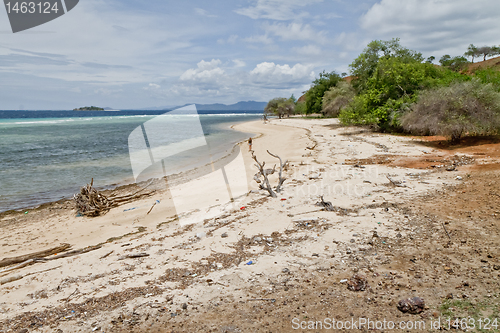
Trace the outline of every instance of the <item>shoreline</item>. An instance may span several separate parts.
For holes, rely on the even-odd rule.
[[[116,332],[171,331],[221,331],[230,326],[242,331],[290,331],[289,315],[298,316],[305,312],[311,318],[324,318],[334,308],[339,318],[352,316],[380,318],[380,311],[407,321],[415,317],[397,312],[397,300],[411,296],[423,297],[430,309],[423,314],[431,315],[441,306],[439,293],[457,293],[456,285],[469,278],[469,268],[481,265],[479,256],[465,268],[453,263],[480,244],[484,253],[492,253],[491,263],[496,264],[498,232],[486,245],[480,237],[485,234],[464,215],[473,208],[478,184],[468,191],[468,183],[481,182],[484,194],[488,195],[492,179],[489,174],[479,179],[476,169],[484,163],[485,167],[499,169],[490,153],[471,159],[469,149],[451,150],[431,148],[415,139],[338,127],[335,120],[286,119],[265,125],[258,121],[236,125],[237,129],[252,129],[263,134],[254,143],[255,155],[269,167],[277,162],[265,152],[269,150],[290,161],[283,190],[275,200],[258,189],[252,178],[256,170],[243,142],[244,158],[251,190],[238,205],[221,215],[184,226],[167,218],[171,212],[165,204],[169,193],[158,194],[114,209],[104,216],[95,218],[75,218],[70,207],[56,207],[44,213],[23,215],[9,221],[1,220],[0,259],[42,250],[64,242],[76,249],[103,244],[87,253],[21,268],[0,277],[19,275],[27,277],[0,286],[0,329],[18,331],[34,323],[43,333],[60,329],[64,332],[111,331]],[[365,276],[371,287],[369,292],[350,292],[342,282],[356,273]],[[484,287],[479,280],[474,280],[474,291],[467,289],[467,294],[472,298],[499,283],[489,271]],[[490,223],[498,223],[488,212],[471,212],[477,219],[491,230]],[[321,196],[331,202],[334,210],[326,211],[317,206]],[[181,188],[189,192],[198,191],[204,183],[195,181]],[[456,195],[465,191],[471,196],[460,201],[460,209],[455,209]],[[475,146],[473,152],[488,152],[499,147]],[[449,163],[455,163],[456,171],[445,171]],[[148,214],[155,199],[162,199],[160,203]],[[436,222],[429,212],[443,215]],[[451,241],[442,228],[445,222]],[[211,191],[210,196],[219,196],[219,191]],[[32,276],[26,274],[52,269]],[[274,174],[270,181],[275,184]]]
[[[192,167],[186,168],[176,173],[165,176],[160,179],[156,178],[151,178],[139,183],[147,183],[151,181],[155,181],[168,180],[169,186],[176,186],[189,181],[201,175],[205,170],[210,169],[212,164],[220,164],[229,159],[235,152],[236,147],[240,145],[247,140],[242,140],[233,144],[232,148],[226,149],[225,151],[218,153],[221,155],[216,160],[212,161],[201,162]],[[36,211],[39,209],[49,208],[55,204],[61,204],[73,201],[72,196],[29,206],[25,206],[21,208],[11,209],[4,211],[0,211],[0,220],[6,216],[27,211]],[[102,186],[95,186],[96,189],[100,191],[105,195],[109,195],[118,191],[118,193],[137,190],[140,186],[136,182],[130,183],[123,179],[123,183],[118,183]],[[257,120],[249,120],[224,127],[236,131],[238,131],[234,127],[242,123],[255,121]],[[248,133],[246,134],[256,135],[252,133]],[[187,175],[192,175],[189,177],[184,177]],[[245,133],[247,133],[242,131],[238,132]],[[85,184],[80,185],[84,186]]]

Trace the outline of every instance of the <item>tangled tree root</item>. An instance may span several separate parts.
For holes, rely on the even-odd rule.
[[[79,193],[75,194],[74,197],[77,212],[85,216],[93,217],[103,215],[113,208],[125,204],[141,197],[147,196],[153,193],[155,191],[139,194],[139,193],[146,189],[149,185],[142,189],[132,194],[128,195],[112,197],[107,197],[99,191],[93,187],[93,178],[91,183],[81,188]]]

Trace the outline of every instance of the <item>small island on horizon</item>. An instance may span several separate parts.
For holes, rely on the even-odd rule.
[[[103,111],[106,109],[100,107],[92,106],[89,107],[85,106],[87,107],[82,107],[73,109],[73,111]]]

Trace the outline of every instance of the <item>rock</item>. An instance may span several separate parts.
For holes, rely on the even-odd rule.
[[[188,308],[188,305],[185,303],[182,304],[182,309],[185,310]]]
[[[363,276],[358,274],[354,274],[350,279],[347,284],[347,288],[352,291],[363,291],[367,288],[369,287],[367,279]]]
[[[355,243],[355,239],[351,239],[350,241],[351,243]]]
[[[500,265],[493,265],[493,269],[496,270],[500,270]]]
[[[227,233],[223,233],[221,236],[221,238],[227,238],[228,236],[228,234]]]
[[[457,180],[461,180],[464,179],[460,176],[457,176],[456,178]]]
[[[455,165],[450,165],[452,166],[447,166],[446,169],[448,171],[454,171],[456,169]]]
[[[416,314],[420,313],[424,311],[425,305],[425,303],[423,299],[419,297],[415,297],[406,299],[398,301],[397,309],[404,313]]]
[[[283,271],[281,272],[285,273],[289,273],[290,272],[288,268],[285,268],[281,270]]]
[[[208,235],[204,232],[199,232],[201,233],[197,233],[196,236],[198,239],[201,239],[206,237]]]
[[[262,238],[261,240],[261,237],[256,237],[253,239],[257,242],[261,242]]]

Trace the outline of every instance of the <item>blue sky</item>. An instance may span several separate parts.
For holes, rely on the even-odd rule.
[[[23,32],[12,34],[5,10],[0,9],[0,109],[67,109],[87,105],[107,106],[124,109],[178,105],[188,103],[233,103],[243,100],[266,101],[274,97],[300,96],[320,71],[348,72],[348,66],[371,40],[399,37],[404,46],[422,52],[425,57],[433,55],[438,59],[444,54],[462,55],[470,43],[477,45],[500,45],[500,2],[488,0],[361,0],[357,1],[329,0],[164,1],[158,0],[140,1],[82,0],[74,9],[56,20]]]

